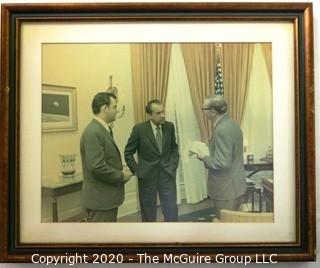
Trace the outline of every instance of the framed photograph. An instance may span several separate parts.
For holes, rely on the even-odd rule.
[[[128,262],[151,263],[187,263],[234,262],[237,257],[244,262],[315,261],[316,231],[316,214],[313,49],[313,12],[311,3],[126,3],[66,4],[2,4],[1,59],[1,119],[0,158],[1,162],[0,199],[0,261],[9,262],[50,263],[55,255],[57,262],[74,262],[117,263]],[[117,88],[118,107],[124,107],[113,124],[112,133],[122,159],[129,136],[134,125],[145,120],[144,106],[152,98],[160,98],[165,105],[166,118],[175,124],[180,160],[177,175],[177,194],[179,217],[177,222],[141,222],[136,177],[125,185],[124,201],[118,211],[118,223],[88,223],[80,204],[83,179],[80,146],[81,137],[92,118],[92,100],[97,92]],[[243,135],[243,165],[247,173],[246,212],[232,211],[215,222],[204,166],[190,152],[205,149],[204,145],[210,141],[211,126],[205,118],[203,100],[211,94],[222,94],[228,105],[228,113],[241,128]]]
[[[77,128],[76,95],[76,89],[72,87],[61,86],[57,85],[42,84],[42,128],[43,132],[71,131],[75,131]]]

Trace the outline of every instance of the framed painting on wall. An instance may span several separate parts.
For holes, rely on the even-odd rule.
[[[75,87],[69,87],[56,85],[42,84],[42,131],[45,132],[70,131],[75,131],[77,128],[76,91]]]

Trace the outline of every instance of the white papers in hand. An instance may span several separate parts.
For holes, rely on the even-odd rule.
[[[190,147],[189,150],[189,156],[191,156],[197,154],[201,154],[205,156],[209,155],[209,150],[206,144],[202,142],[198,141],[193,141],[195,142],[192,142]]]

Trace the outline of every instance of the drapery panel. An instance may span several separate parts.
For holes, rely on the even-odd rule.
[[[263,53],[266,66],[269,78],[270,83],[270,87],[272,90],[272,44],[270,43],[262,43],[261,46]]]
[[[228,105],[228,111],[230,116],[236,121],[240,124],[243,116],[245,101],[247,94],[247,90],[249,85],[250,75],[252,65],[252,61],[254,48],[254,43],[222,43],[222,52],[221,61],[223,72],[224,93],[225,99]]]
[[[185,65],[179,44],[173,44],[172,49],[172,53],[170,67],[170,73],[168,87],[168,94],[166,104],[166,117],[176,125],[176,135],[179,146],[180,160],[177,172],[177,192],[178,202],[184,198],[184,192],[187,203],[197,203],[207,198],[207,194],[206,171],[201,161],[199,161],[194,157],[190,157],[188,153],[192,143],[201,139],[200,131],[198,125],[192,105],[192,99],[190,93],[189,85],[186,73]]]
[[[154,99],[158,99],[164,103],[166,100],[170,61],[171,43],[135,43],[130,45],[131,53],[132,79],[133,98],[134,118],[136,123],[144,121],[146,119],[145,114],[145,107],[148,101]]]
[[[252,154],[257,159],[264,157],[268,149],[273,143],[273,105],[271,84],[269,82],[269,73],[264,59],[265,55],[261,44],[255,44],[255,46],[248,90],[241,126],[244,138],[244,143],[246,147],[246,154]]]
[[[210,138],[212,130],[212,124],[203,114],[201,110],[202,105],[205,98],[214,94],[214,85],[215,67],[217,62],[216,43],[189,43],[181,45],[182,50],[186,67],[187,73],[193,105],[201,133],[202,140],[207,143]],[[229,113],[233,119],[240,123],[242,119],[252,63],[252,59],[254,48],[254,43],[222,43],[220,59],[223,71],[224,96],[228,105]]]
[[[215,49],[215,43],[183,43],[181,47],[183,55],[188,78],[194,111],[198,122],[201,134],[202,141],[206,142],[210,139],[212,130],[212,124],[204,115],[201,109],[203,105],[204,99],[214,93],[214,74],[216,58]]]

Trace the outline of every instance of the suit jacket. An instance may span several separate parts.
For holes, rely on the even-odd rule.
[[[178,146],[176,142],[175,131],[173,123],[166,121],[162,126],[162,153],[160,154],[152,128],[151,123],[148,121],[135,125],[129,138],[124,152],[125,160],[132,173],[136,175],[138,178],[147,179],[152,179],[152,177],[157,176],[160,169],[162,169],[174,178],[175,178],[179,160]],[[138,156],[138,161],[137,163],[133,155],[137,152]]]
[[[228,115],[224,115],[215,127],[212,139],[209,145],[209,156],[204,157],[204,164],[207,169],[209,169],[208,180],[208,193],[211,198],[218,200],[227,200],[234,199],[243,195],[246,191],[247,186],[246,181],[246,176],[244,168],[243,155],[243,136],[239,124],[232,120]]]
[[[120,206],[123,202],[124,198],[124,179],[122,171],[123,167],[119,150],[114,140],[108,131],[97,120],[93,119],[88,125],[81,136],[80,147],[84,180],[83,182],[81,200],[84,208],[95,210],[106,210]]]

